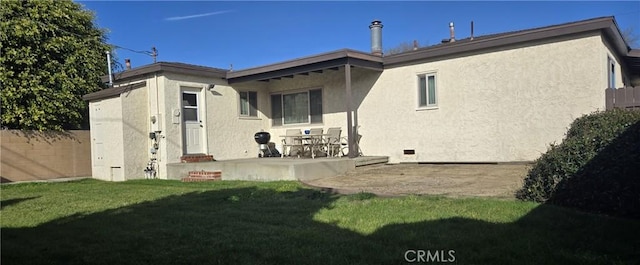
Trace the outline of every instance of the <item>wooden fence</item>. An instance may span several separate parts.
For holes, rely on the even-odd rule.
[[[620,108],[625,109],[640,109],[640,87],[626,87],[617,89],[607,88],[605,91],[606,105],[606,109]]]
[[[89,131],[44,132],[12,130],[0,130],[1,139],[0,143],[1,151],[0,178],[1,182],[7,182],[41,180],[70,177],[84,177],[91,176],[91,156],[90,135]]]

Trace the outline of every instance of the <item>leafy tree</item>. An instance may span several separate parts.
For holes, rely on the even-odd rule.
[[[420,47],[417,41],[414,41],[413,43],[405,41],[391,48],[385,50],[384,55],[388,55],[397,54],[405,52],[414,50],[414,48],[418,48]]]
[[[629,27],[625,29],[623,29],[621,34],[631,48],[639,48],[640,46],[640,37],[636,32],[634,28],[635,27]]]
[[[60,130],[81,128],[88,118],[87,103],[82,100],[82,95],[99,90],[103,86],[100,77],[107,72],[105,52],[112,49],[105,42],[105,31],[93,24],[94,14],[71,0],[34,0],[22,1],[6,0],[0,2],[0,51],[1,119],[3,127],[12,129],[35,130]]]

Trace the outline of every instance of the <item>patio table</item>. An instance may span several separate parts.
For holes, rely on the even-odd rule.
[[[330,136],[329,134],[303,134],[299,135],[280,135],[280,137],[285,138],[291,138],[295,140],[298,140],[303,143],[302,145],[303,149],[303,153],[309,152],[312,159],[316,158],[315,157],[315,151],[321,151],[325,147],[324,138]]]

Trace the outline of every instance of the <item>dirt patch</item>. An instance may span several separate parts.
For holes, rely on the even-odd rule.
[[[375,165],[360,167],[345,174],[333,177],[307,181],[306,184],[317,187],[330,188],[338,192],[343,193],[369,192],[381,195],[388,195],[392,196],[416,194],[442,195],[450,197],[481,197],[514,198],[514,192],[522,186],[523,180],[532,165],[526,164],[475,164],[471,165],[449,164],[442,165],[420,164],[399,164],[395,165]]]

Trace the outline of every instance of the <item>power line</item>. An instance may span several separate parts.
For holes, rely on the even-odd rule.
[[[34,22],[45,28],[51,27],[58,31],[73,35],[83,40],[96,42],[101,44],[105,44],[115,49],[121,49],[136,53],[143,54],[150,56],[154,58],[154,63],[156,62],[156,58],[158,54],[156,48],[152,47],[151,51],[144,51],[136,50],[118,45],[104,42],[94,39],[101,36],[93,36],[91,37],[83,36],[74,32],[68,31],[59,27],[54,24],[47,24],[40,21],[34,20],[29,21]]]
[[[113,44],[107,44],[109,45],[116,49],[123,49],[132,52],[136,53],[145,54],[151,56],[155,55],[150,51],[141,51],[135,50],[128,48]]]

